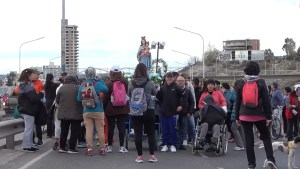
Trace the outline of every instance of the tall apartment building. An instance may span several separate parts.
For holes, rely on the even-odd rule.
[[[53,74],[54,78],[54,79],[58,79],[60,77],[61,71],[61,66],[57,65],[54,65],[53,61],[52,63],[51,61],[49,65],[44,65],[43,68],[43,78],[46,79],[46,75],[49,73]]]
[[[231,40],[223,41],[223,50],[227,51],[244,50],[260,50],[260,40],[258,39],[246,39],[244,40]]]

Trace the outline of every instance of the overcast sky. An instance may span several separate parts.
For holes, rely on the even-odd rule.
[[[223,40],[242,39],[260,39],[262,50],[269,48],[277,55],[283,55],[282,47],[286,37],[293,38],[296,43],[297,49],[300,45],[300,0],[294,0],[183,0],[126,0],[111,0],[107,1],[93,0],[66,0],[66,17],[71,25],[78,25],[79,35],[79,67],[84,68],[91,66],[99,68],[107,68],[117,64],[123,67],[133,67],[137,64],[136,55],[140,42],[140,37],[144,35],[149,42],[158,41],[166,43],[165,49],[160,51],[160,56],[172,67],[182,67],[178,62],[186,64],[189,56],[172,52],[173,49],[190,55],[202,57],[202,41],[199,36],[175,29],[177,27],[199,33],[204,37],[206,50],[209,43],[221,51]],[[50,59],[60,56],[60,35],[62,12],[62,0],[0,0],[0,9],[1,26],[0,31],[0,74],[5,74],[11,71],[18,71],[19,47],[24,42],[41,37],[45,38],[22,46],[21,55],[22,69],[32,66],[40,66],[49,64]],[[55,65],[60,65],[60,59],[54,59]],[[156,50],[151,50],[152,57],[156,57]]]

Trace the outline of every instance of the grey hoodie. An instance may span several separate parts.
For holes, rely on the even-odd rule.
[[[147,104],[148,109],[154,109],[155,107],[155,97],[157,93],[157,92],[154,85],[151,81],[146,78],[135,78],[133,79],[137,85],[144,85],[142,84],[147,83],[145,87],[145,92],[146,96]],[[131,97],[131,94],[134,88],[132,84],[132,81],[130,81],[128,85],[128,96]]]

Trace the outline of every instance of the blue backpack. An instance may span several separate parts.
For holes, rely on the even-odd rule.
[[[129,114],[133,116],[142,116],[143,114],[147,109],[147,103],[145,91],[144,89],[148,82],[148,80],[143,84],[140,86],[139,87],[133,79],[132,81],[131,81],[134,88],[131,94],[130,105],[130,112]]]

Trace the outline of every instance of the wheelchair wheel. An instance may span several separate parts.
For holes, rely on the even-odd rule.
[[[227,130],[227,125],[224,125],[223,131],[222,134],[222,146],[223,154],[226,154],[228,149],[228,144],[229,134]]]
[[[271,130],[271,136],[273,140],[276,140],[280,137],[281,133],[281,124],[280,120],[276,117],[273,117],[273,121],[272,119],[270,130]]]
[[[198,155],[199,154],[198,150],[195,149],[193,145],[192,150],[192,154],[194,155]]]

